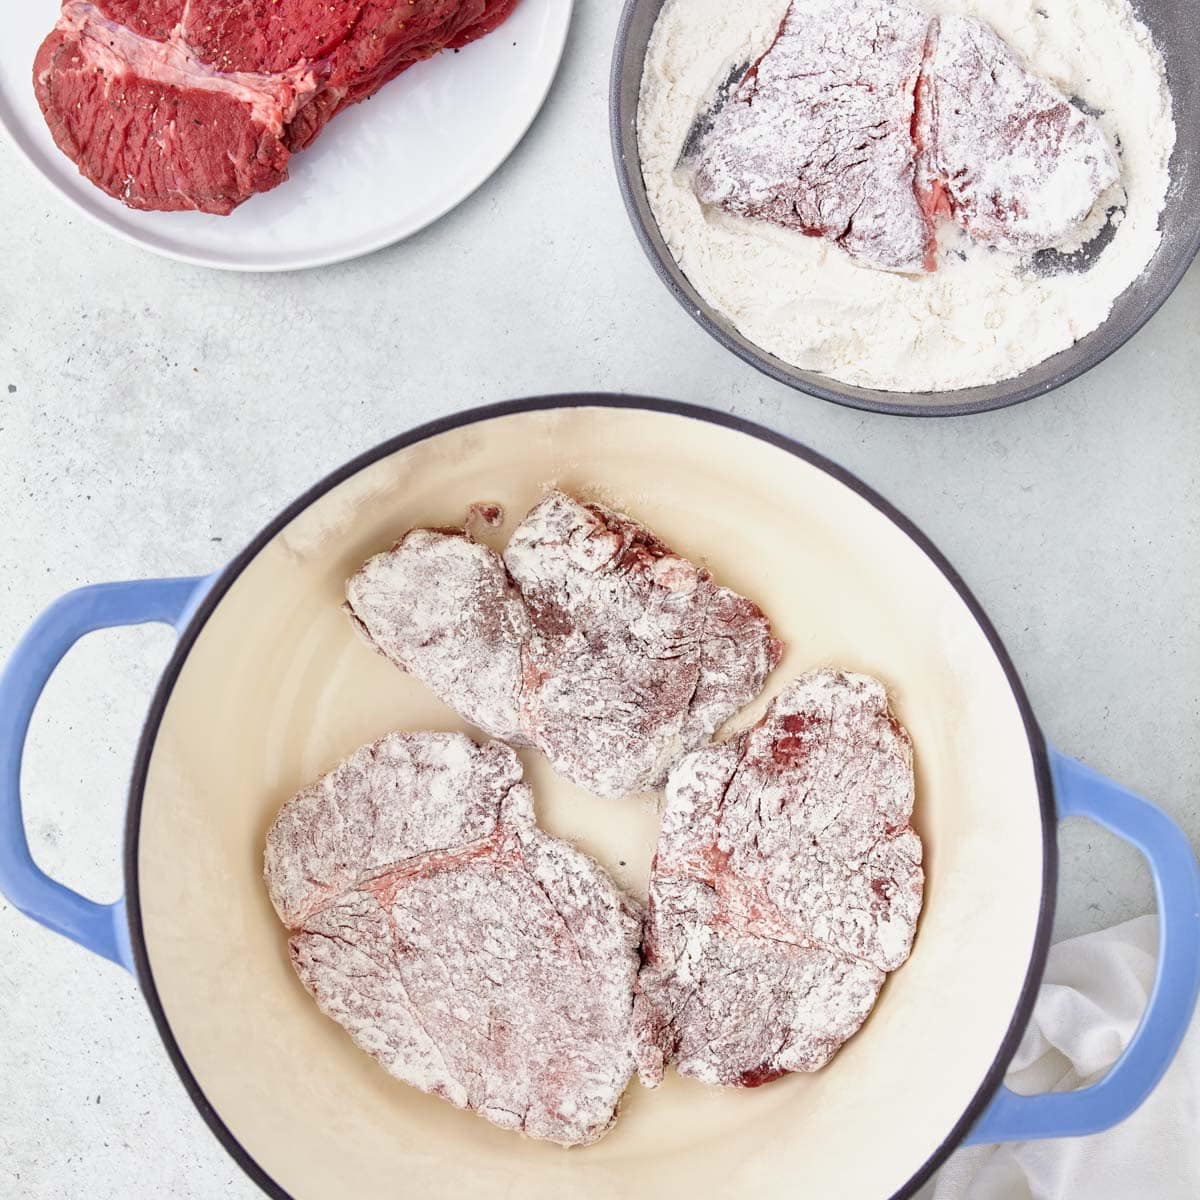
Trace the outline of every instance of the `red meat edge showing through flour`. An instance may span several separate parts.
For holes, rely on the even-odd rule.
[[[704,118],[707,126],[695,156],[692,186],[701,202],[834,242],[853,257],[881,269],[905,272],[931,271],[937,267],[936,220],[949,219],[985,245],[1016,251],[1047,249],[1075,235],[1101,194],[1121,177],[1118,161],[1099,123],[1023,66],[1012,50],[980,21],[958,15],[933,18],[906,4],[858,0],[792,0],[770,46],[749,66],[726,100]]]
[[[283,805],[267,836],[264,873],[271,900],[290,935],[291,964],[319,1007],[395,1077],[507,1129],[566,1145],[588,1145],[608,1132],[635,1064],[630,1019],[643,915],[595,861],[535,825],[532,796],[515,752],[497,741],[481,747],[459,733],[395,733],[361,749]]]
[[[905,962],[912,944],[923,894],[922,845],[910,823],[914,796],[912,752],[908,734],[889,710],[884,687],[871,677],[823,669],[800,677],[785,687],[757,726],[722,743],[698,749],[671,771],[651,879],[649,910],[634,1014],[643,1082],[657,1085],[668,1062],[684,1075],[724,1086],[756,1087],[790,1071],[817,1071],[859,1029],[873,1007],[887,974]]]

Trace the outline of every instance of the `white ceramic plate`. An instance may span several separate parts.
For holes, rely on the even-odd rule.
[[[292,158],[290,179],[272,192],[254,197],[225,218],[197,213],[141,213],[126,208],[87,181],[53,143],[34,95],[30,72],[38,45],[54,25],[59,7],[55,0],[28,1],[6,8],[4,37],[0,39],[0,125],[37,171],[84,214],[118,236],[160,254],[193,264],[237,270],[278,271],[326,265],[369,253],[419,231],[454,207],[484,182],[510,154],[535,118],[555,76],[567,35],[574,0],[521,0],[512,16],[498,30],[457,53],[447,52],[412,68],[369,100],[338,115],[311,148]]]

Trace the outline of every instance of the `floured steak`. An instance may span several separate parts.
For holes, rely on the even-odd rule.
[[[915,128],[919,149],[917,184],[926,211],[952,217],[980,242],[1014,251],[1046,249],[1069,238],[1089,215],[1099,195],[1119,180],[1119,164],[1098,121],[1078,109],[1047,82],[1026,70],[1004,41],[978,20],[947,14],[931,27],[928,55],[919,91]]]
[[[931,232],[914,193],[914,151],[910,131],[916,86],[929,24],[922,12],[903,4],[857,0],[798,0],[789,6],[774,44],[752,65],[717,115],[694,170],[693,189],[701,202],[836,242],[854,257],[884,270],[922,271],[932,251]]]
[[[561,774],[597,795],[613,797],[661,786],[669,768],[683,753],[707,741],[722,723],[759,693],[782,652],[761,609],[745,598],[714,583],[708,571],[679,556],[644,527],[621,513],[552,491],[530,511],[514,532],[503,558],[455,531],[412,530],[391,550],[368,561],[347,583],[347,608],[361,633],[392,662],[421,679],[445,702],[498,738],[539,748]]]
[[[469,721],[492,736],[523,745],[520,716],[522,655],[530,640],[532,626],[524,600],[495,551],[457,530],[413,529],[389,551],[371,559],[348,581],[346,610],[360,633],[386,657],[419,679]]]
[[[801,676],[786,687],[757,726],[725,742],[690,753],[671,772],[654,864],[635,1015],[642,1079],[653,1087],[667,1065],[708,1083],[751,1088],[789,1072],[820,1069],[866,1019],[888,973],[906,961],[911,945],[923,895],[922,845],[910,823],[914,794],[912,751],[908,734],[889,711],[884,687],[867,676],[824,670]]]
[[[692,188],[700,202],[833,241],[864,265],[910,273],[936,267],[935,219],[949,217],[980,243],[1013,251],[1049,249],[1076,234],[1100,197],[1119,177],[1119,163],[1098,122],[1025,67],[1002,40],[977,19],[959,16],[933,18],[900,0],[792,0],[774,41],[702,124],[693,163]]]
[[[521,707],[521,731],[546,754],[559,772],[599,795],[612,796],[660,785],[672,763],[686,750],[707,741],[717,727],[758,694],[782,651],[760,609],[746,598],[715,584],[706,570],[677,555],[646,528],[621,513],[553,491],[534,507],[513,534],[503,559],[527,604],[534,633],[525,652]]]
[[[395,1077],[510,1129],[565,1145],[592,1143],[609,1129],[634,1066],[630,1024],[631,996],[638,965],[641,915],[593,860],[535,826],[531,794],[514,751],[496,741],[481,747],[458,733],[395,733],[359,751],[285,804],[268,833],[264,872],[272,902],[289,931],[292,964],[321,1009]]]

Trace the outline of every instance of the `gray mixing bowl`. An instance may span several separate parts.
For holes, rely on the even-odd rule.
[[[1162,242],[1140,277],[1118,297],[1106,322],[1078,342],[1010,380],[951,391],[916,393],[894,392],[845,384],[819,373],[797,369],[755,346],[697,294],[674,260],[659,231],[648,202],[638,155],[636,121],[645,52],[656,20],[666,0],[627,0],[619,26],[611,77],[610,126],[619,184],[638,238],[662,280],[688,312],[721,344],[771,377],[820,398],[856,408],[902,415],[954,415],[998,409],[1043,394],[1082,374],[1124,344],[1151,317],[1176,286],[1200,248],[1200,8],[1195,0],[1146,0],[1136,6],[1165,56],[1177,130],[1177,143],[1171,163],[1171,183],[1161,220]]]

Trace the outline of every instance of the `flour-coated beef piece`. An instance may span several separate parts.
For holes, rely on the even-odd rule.
[[[395,1077],[507,1128],[568,1146],[592,1143],[612,1127],[619,1099],[634,1069],[630,1016],[642,915],[592,859],[535,827],[530,793],[513,750],[496,742],[481,747],[459,734],[396,733],[365,747],[285,804],[268,834],[264,872],[272,902],[289,931],[292,964],[318,1006]]]
[[[925,46],[928,18],[916,8],[886,0],[799,0],[789,6],[775,41],[748,71],[718,112],[695,165],[693,188],[700,201],[741,216],[760,219],[834,242],[866,265],[899,272],[919,272],[932,264],[932,232],[914,193],[915,153],[910,132],[916,86]]]
[[[195,210],[224,215],[253,195],[285,181],[291,153],[309,144],[336,112],[368,96],[413,63],[491,32],[512,11],[514,0],[206,0],[63,0],[59,21],[37,52],[33,72],[35,93],[56,144],[94,184],[136,210]]]
[[[515,530],[503,558],[527,604],[532,626],[521,695],[522,733],[547,756],[559,772],[597,795],[613,797],[661,786],[669,768],[684,752],[709,740],[714,730],[759,693],[782,652],[761,609],[745,598],[714,583],[709,572],[678,555],[643,525],[604,505],[583,503],[555,490],[538,503]]]
[[[523,655],[531,633],[526,605],[495,551],[455,530],[413,529],[392,548],[370,559],[346,583],[346,611],[363,637],[393,663],[420,680],[470,722],[491,735],[518,745],[526,741],[519,722]]]
[[[980,21],[948,14],[935,23],[919,92],[915,132],[920,147],[917,188],[926,210],[953,218],[980,242],[1015,252],[1050,248],[1073,235],[1094,207],[1099,196],[1120,178],[1120,165],[1099,122],[1070,103],[1055,87],[1028,70],[1008,45]]]
[[[922,845],[910,822],[915,788],[910,737],[889,711],[884,687],[869,676],[818,670],[793,681],[782,691],[758,725],[722,744],[697,750],[674,767],[668,782],[663,822],[652,870],[649,913],[635,1014],[643,1079],[653,1086],[671,1061],[685,1075],[727,1086],[756,1086],[789,1071],[820,1069],[866,1019],[888,972],[900,966],[909,954],[923,897]]]

